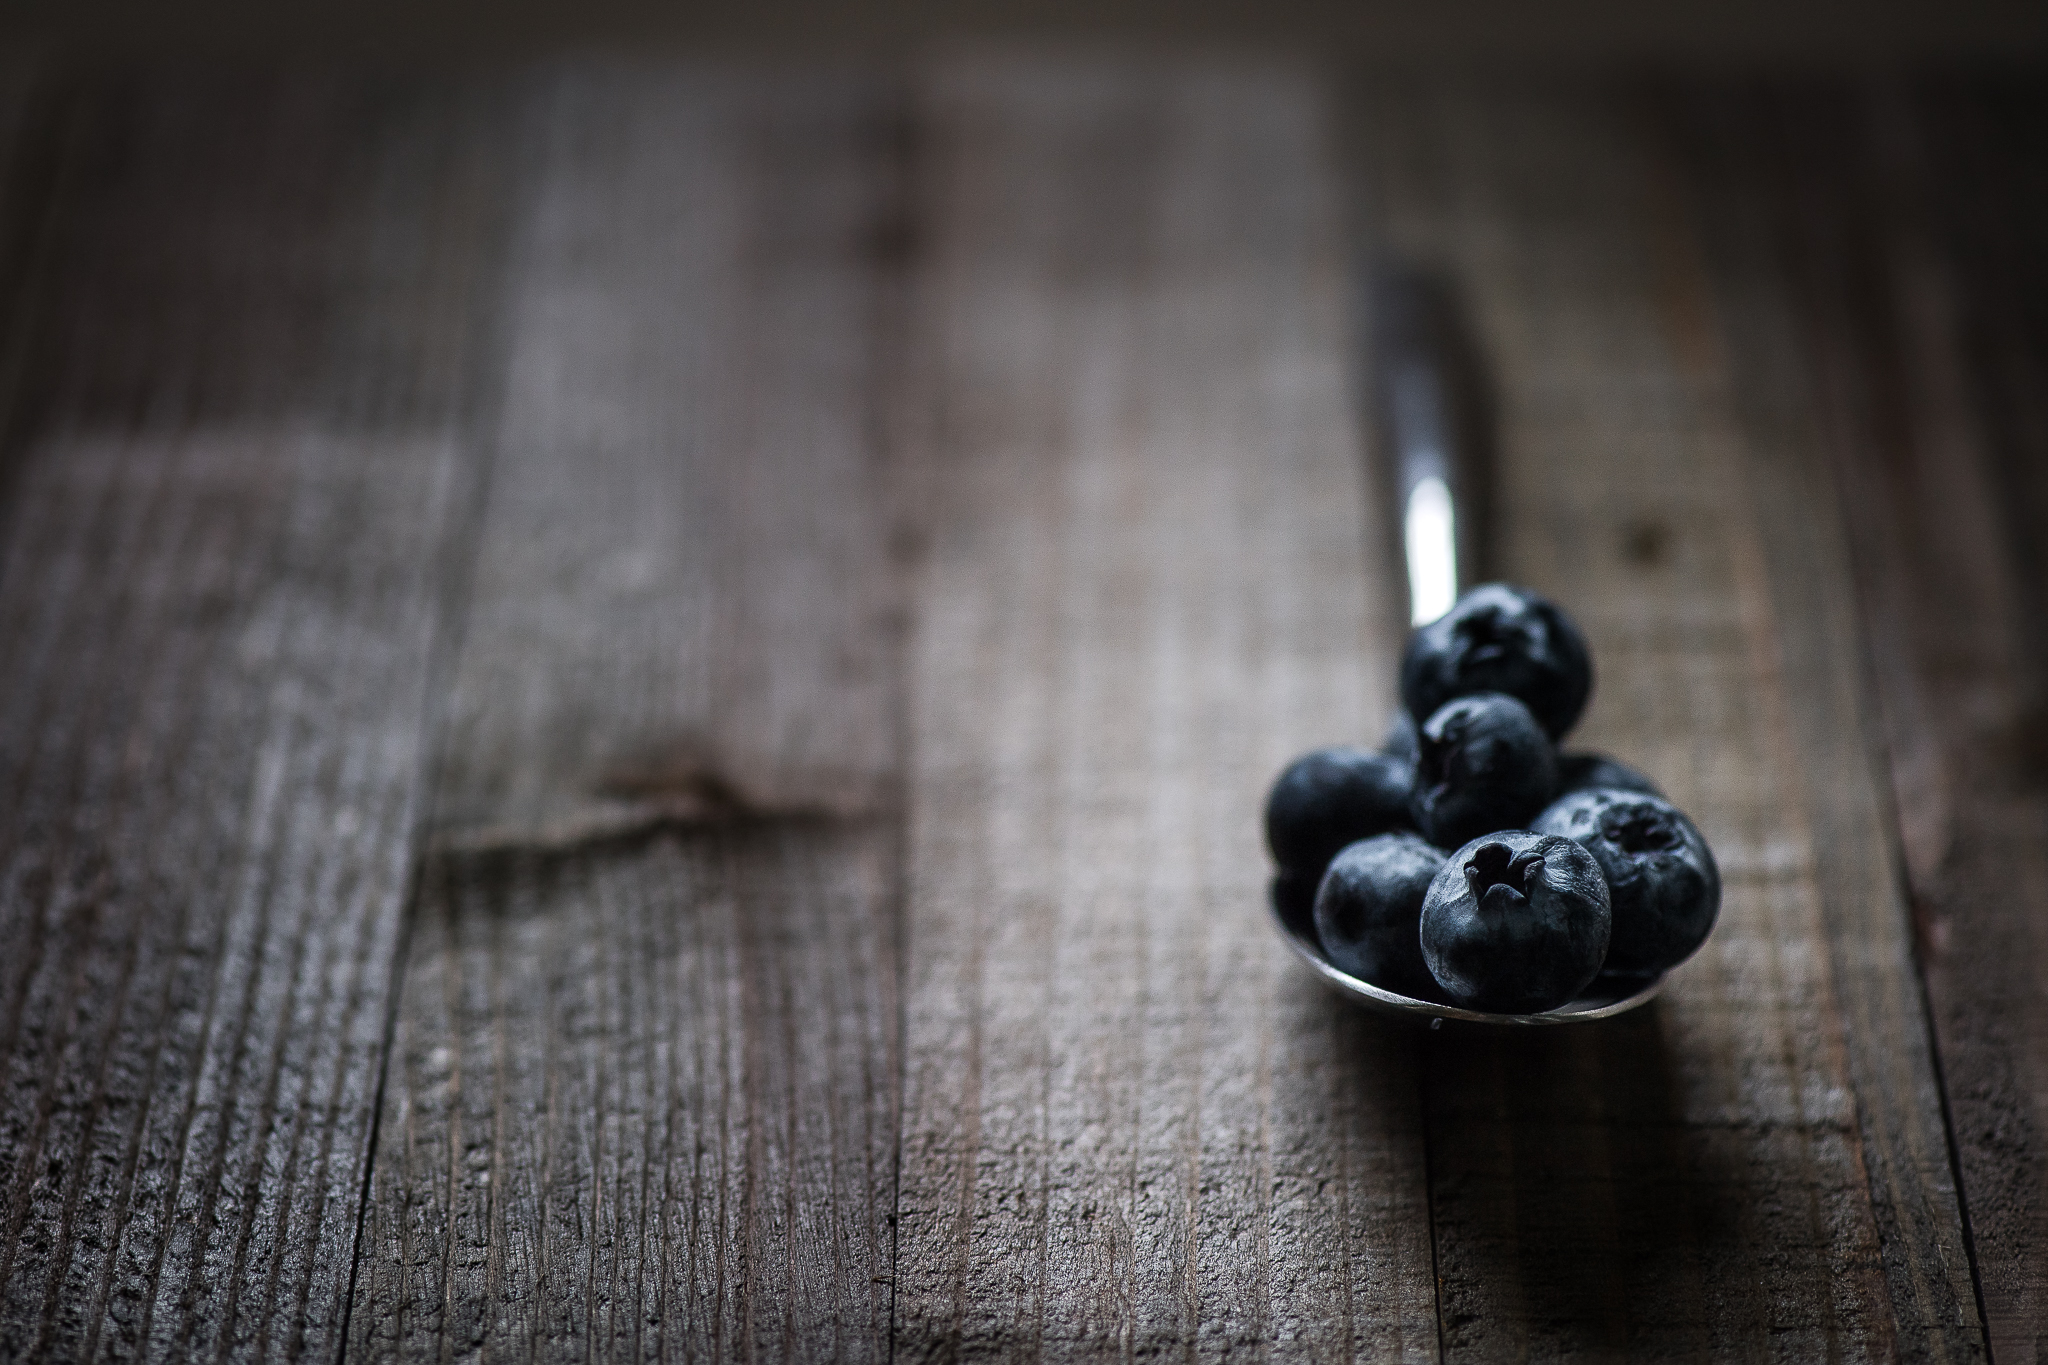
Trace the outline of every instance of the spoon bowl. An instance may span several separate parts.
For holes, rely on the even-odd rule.
[[[1472,1010],[1444,1002],[1419,999],[1387,990],[1336,967],[1324,954],[1306,906],[1292,906],[1281,884],[1276,880],[1268,897],[1274,922],[1284,941],[1328,986],[1361,1005],[1385,1015],[1432,1021],[1432,1027],[1446,1019],[1478,1024],[1517,1027],[1546,1026],[1587,1022],[1622,1014],[1648,1003],[1664,986],[1666,973],[1651,978],[1599,975],[1579,997],[1555,1009],[1538,1013],[1500,1013]]]

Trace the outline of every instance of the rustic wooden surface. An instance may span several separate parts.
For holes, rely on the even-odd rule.
[[[1360,121],[1372,208],[1388,243],[1448,267],[1463,281],[1499,378],[1503,449],[1496,548],[1504,573],[1575,605],[1601,670],[1582,740],[1648,770],[1703,827],[1724,869],[1724,904],[1715,937],[1643,1017],[1562,1037],[1442,1039],[1428,1057],[1430,1155],[1448,1356],[1549,1358],[1591,1352],[1635,1358],[1784,1351],[1789,1358],[1972,1358],[1979,1332],[1901,901],[1853,695],[1839,685],[1856,674],[1845,562],[1818,500],[1800,486],[1812,463],[1743,429],[1698,255],[1655,125],[1618,97],[1491,85],[1369,92]]]
[[[393,1047],[349,1345],[355,1357],[885,1359],[888,1349],[896,1100],[896,636],[881,405],[889,389],[889,261],[875,249],[899,214],[893,110],[876,87],[593,70],[526,90],[499,410],[487,419],[496,452]]]
[[[2040,102],[2022,86],[1633,88],[1381,74],[1343,84],[1283,65],[981,58],[891,75],[594,64],[459,79],[10,72],[0,111],[5,467],[0,489],[0,1067],[0,1355],[45,1358],[588,1358],[1983,1359],[2037,1351],[2044,1290],[2040,727],[2043,300]],[[1727,882],[1720,930],[1650,1010],[1596,1027],[1526,1038],[1385,1029],[1318,991],[1266,928],[1257,810],[1270,774],[1301,747],[1377,735],[1389,712],[1402,614],[1354,389],[1353,246],[1364,236],[1456,272],[1500,392],[1499,566],[1579,613],[1602,669],[1582,741],[1651,770],[1714,840]]]
[[[933,418],[921,447],[931,541],[919,574],[910,685],[910,843],[897,1352],[903,1358],[1122,1358],[1174,1351],[1205,1359],[1282,1344],[1302,1357],[1428,1359],[1436,1352],[1414,1038],[1370,1022],[1308,986],[1265,924],[1258,806],[1271,773],[1303,747],[1380,726],[1391,705],[1392,598],[1368,592],[1368,505],[1347,394],[1340,187],[1310,92],[1283,78],[991,67],[938,81],[926,107],[944,136],[933,156],[919,377]]]
[[[1991,1351],[1996,1359],[2035,1359],[2048,1344],[2048,1074],[2042,1071],[2048,1023],[2039,981],[2048,952],[2039,924],[2048,907],[2048,804],[2043,797],[2043,565],[2038,530],[2048,497],[2039,377],[2048,358],[2048,289],[2036,248],[2048,226],[2041,167],[2048,140],[2048,107],[2023,84],[1939,85],[1912,91],[1890,88],[1832,99],[1785,87],[1695,99],[1685,110],[1701,175],[1719,203],[1723,286],[1781,300],[1742,314],[1763,336],[1747,349],[1789,362],[1749,381],[1760,402],[1809,409],[1846,513],[1888,766],[1953,1124]]]
[[[460,422],[476,336],[473,268],[490,237],[471,211],[494,162],[464,143],[461,107],[352,84],[136,80],[110,90],[70,149],[76,186],[31,359],[34,407],[11,457],[0,601],[5,972],[0,981],[1,1356],[174,1359],[338,1353],[414,841],[450,561],[459,557],[475,465]]]

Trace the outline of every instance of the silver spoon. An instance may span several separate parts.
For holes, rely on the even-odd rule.
[[[1449,286],[1439,276],[1383,261],[1369,274],[1369,401],[1378,429],[1378,448],[1390,455],[1413,625],[1427,624],[1449,609],[1463,589],[1482,580],[1487,510],[1483,496],[1493,449],[1490,405],[1476,351]],[[1581,997],[1550,1011],[1527,1014],[1477,1011],[1391,992],[1337,968],[1324,954],[1309,915],[1289,913],[1277,895],[1268,897],[1273,917],[1286,942],[1329,986],[1378,1012],[1405,1017],[1517,1026],[1555,1025],[1610,1017],[1644,1005],[1658,993],[1666,979],[1600,975]]]
[[[1289,915],[1276,894],[1268,898],[1273,920],[1288,946],[1329,986],[1354,1001],[1384,1015],[1430,1020],[1433,1028],[1446,1019],[1493,1025],[1542,1026],[1590,1021],[1621,1014],[1647,1003],[1658,994],[1667,978],[1662,974],[1650,978],[1603,975],[1596,977],[1583,995],[1560,1007],[1540,1013],[1500,1013],[1472,1010],[1443,1002],[1425,1000],[1390,991],[1340,969],[1327,959],[1315,934],[1312,921]]]

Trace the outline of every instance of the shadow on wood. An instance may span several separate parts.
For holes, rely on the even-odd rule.
[[[1540,1031],[1447,1027],[1429,1034],[1421,1062],[1429,1137],[1432,1209],[1438,1230],[1440,1307],[1447,1352],[1504,1350],[1511,1339],[1538,1359],[1581,1355],[1652,1358],[1684,1353],[1722,1331],[1713,1279],[1746,1259],[1740,1226],[1723,1202],[1738,1185],[1724,1143],[1686,1120],[1656,1003],[1637,1012],[1593,1025]]]

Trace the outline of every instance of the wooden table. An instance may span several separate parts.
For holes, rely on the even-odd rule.
[[[456,76],[14,66],[0,104],[5,516],[0,541],[0,1356],[12,1359],[1445,1359],[2027,1360],[2048,1343],[2048,98],[2033,74],[1921,81],[1543,80],[1207,62],[977,55],[891,71],[588,63]],[[1498,570],[1562,599],[1588,628],[1601,676],[1582,740],[1653,772],[1713,840],[1727,884],[1719,932],[1651,1009],[1600,1025],[1514,1037],[1382,1026],[1318,989],[1265,922],[1262,791],[1295,751],[1381,732],[1403,623],[1383,503],[1355,402],[1352,271],[1367,238],[1454,272],[1492,365],[1501,411]]]

